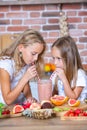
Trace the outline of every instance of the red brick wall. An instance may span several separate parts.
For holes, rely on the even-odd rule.
[[[59,14],[59,4],[54,4],[52,5],[29,5],[25,6],[20,5],[16,6],[0,6],[0,34],[5,33],[19,33],[28,28],[33,28],[38,30],[41,32],[47,43],[47,50],[45,54],[45,61],[47,62],[51,61],[50,47],[52,44],[59,36],[60,31],[59,24],[60,15]],[[83,4],[63,4],[63,10],[68,17],[67,22],[68,20],[69,31],[70,35],[75,39],[82,59],[83,64],[87,64],[87,3]]]

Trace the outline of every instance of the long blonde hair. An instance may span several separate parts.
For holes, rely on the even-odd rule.
[[[70,84],[72,80],[74,80],[73,84],[75,87],[77,77],[78,69],[81,69],[79,68],[83,69],[80,56],[75,42],[73,38],[69,36],[65,36],[60,38],[59,38],[53,43],[52,47],[56,46],[60,51],[61,55],[64,60],[65,66],[65,70],[66,76],[69,82]]]
[[[43,52],[45,49],[45,42],[43,38],[39,32],[35,30],[31,29],[29,29],[25,30],[22,34],[20,34],[17,38],[9,47],[2,51],[0,55],[0,59],[1,59],[5,56],[8,56],[8,58],[13,59],[14,59],[16,66],[16,71],[19,71],[20,70],[23,65],[24,67],[24,63],[22,57],[21,58],[20,53],[17,48],[19,44],[23,44],[24,46],[25,47],[26,47],[30,44],[39,43],[43,45],[44,49]],[[42,57],[43,51],[41,55],[40,54],[38,60],[40,63],[40,59],[42,62]]]

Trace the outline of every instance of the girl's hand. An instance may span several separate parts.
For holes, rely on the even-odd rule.
[[[34,65],[33,65],[29,67],[24,75],[24,77],[27,81],[35,77],[36,76],[37,76],[36,66]]]
[[[23,104],[31,103],[30,104],[37,102],[37,100],[33,97],[29,97],[29,98],[25,100]]]
[[[63,81],[65,78],[66,80],[66,76],[64,70],[65,69],[60,68],[56,68],[55,72],[59,78]]]

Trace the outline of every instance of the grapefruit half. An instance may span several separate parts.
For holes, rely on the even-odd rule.
[[[13,108],[12,112],[13,114],[20,113],[24,110],[23,106],[21,105],[15,105]]]
[[[68,97],[66,95],[66,97],[58,95],[55,95],[50,98],[50,99],[53,104],[57,106],[58,106],[62,105],[68,101]]]
[[[80,101],[78,100],[73,99],[69,99],[68,104],[69,106],[74,107],[78,107],[80,105]]]

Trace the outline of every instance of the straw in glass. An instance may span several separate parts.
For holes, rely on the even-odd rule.
[[[55,73],[55,71],[51,74],[50,79],[51,81],[53,77],[54,77]]]

